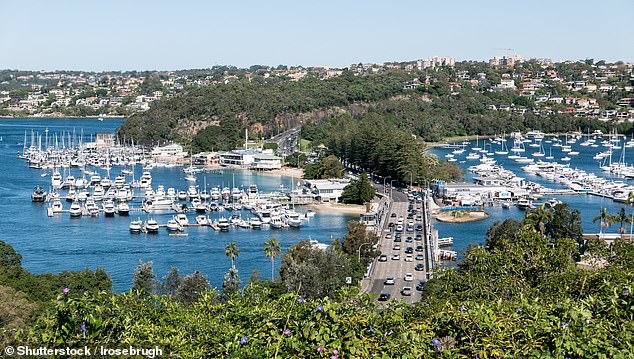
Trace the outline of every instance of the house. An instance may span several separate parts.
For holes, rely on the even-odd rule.
[[[174,143],[164,146],[155,146],[151,152],[151,156],[154,162],[163,162],[178,163],[182,163],[187,156],[187,152],[183,152],[183,146],[179,144]]]
[[[308,180],[307,184],[310,188],[316,200],[322,202],[338,202],[342,195],[344,189],[349,183],[349,181],[345,179],[330,179],[326,180]]]
[[[251,168],[257,170],[269,170],[280,169],[282,166],[282,158],[271,154],[261,153],[263,154],[257,154],[254,156],[254,160],[252,164],[251,163]]]
[[[249,168],[254,161],[255,156],[257,153],[253,151],[237,150],[232,150],[234,151],[220,153],[220,166],[236,166],[245,168]]]
[[[216,152],[202,152],[192,156],[193,158],[193,164],[199,166],[216,166],[220,164],[220,155]]]

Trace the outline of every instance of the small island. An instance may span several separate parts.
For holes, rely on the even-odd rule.
[[[477,221],[482,220],[489,218],[489,214],[483,211],[474,211],[456,210],[454,211],[450,211],[437,213],[433,217],[440,222],[451,223],[464,223]]]

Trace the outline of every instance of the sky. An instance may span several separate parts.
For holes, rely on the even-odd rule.
[[[245,67],[256,64],[276,66],[280,64],[289,65],[345,67],[353,63],[379,63],[393,61],[409,61],[434,56],[453,56],[458,60],[483,60],[507,54],[506,47],[525,58],[550,58],[556,61],[592,58],[598,60],[634,62],[634,0],[537,0],[525,1],[511,0],[377,1],[371,0],[271,1],[121,0],[22,0],[18,1],[0,0],[0,69],[43,70],[168,70],[206,68],[218,65]]]

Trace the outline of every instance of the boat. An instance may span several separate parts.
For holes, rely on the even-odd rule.
[[[224,217],[220,217],[217,224],[218,228],[222,231],[228,231],[230,225],[228,220]]]
[[[520,198],[522,199],[519,199],[516,205],[519,209],[528,209],[531,205],[531,201],[525,198]]]
[[[251,228],[254,229],[261,229],[263,222],[258,218],[252,218],[249,222]]]
[[[210,224],[210,221],[208,217],[204,215],[198,215],[196,218],[196,222],[197,224],[202,226],[206,226]]]
[[[81,205],[80,205],[78,201],[74,201],[71,205],[69,209],[69,213],[71,218],[76,218],[81,217],[82,213]]]
[[[571,160],[571,158],[566,156],[566,157],[561,158],[561,161],[567,162]]]
[[[180,200],[185,200],[189,197],[188,196],[186,191],[179,191],[177,195],[177,198]]]
[[[153,218],[149,218],[146,223],[145,226],[145,230],[149,233],[154,233],[158,232],[159,228],[159,225],[157,221]]]
[[[545,202],[545,206],[550,208],[554,208],[557,205],[563,203],[563,202],[558,200],[554,198],[553,198],[551,199],[550,199]]]
[[[192,207],[197,211],[195,212],[204,213],[207,211],[207,207],[199,198],[196,198],[192,199]]]
[[[443,238],[439,238],[437,241],[439,247],[450,246],[454,245],[453,244],[453,237],[447,237]]]
[[[114,216],[115,212],[115,208],[114,204],[111,200],[107,200],[102,203],[102,205],[104,213],[105,216],[108,217]]]
[[[194,182],[196,181],[196,177],[192,174],[185,176],[185,180],[189,182]]]
[[[168,221],[166,227],[168,231],[173,232],[180,231],[184,230],[182,226],[175,217],[173,217],[169,220]]]
[[[146,188],[151,187],[152,181],[152,177],[150,172],[148,171],[144,171],[141,176],[139,181],[139,186],[142,188]]]
[[[57,171],[55,171],[52,176],[51,179],[52,186],[54,189],[58,189],[62,187],[62,178],[61,174]]]
[[[190,185],[188,189],[187,194],[190,199],[192,199],[196,197],[198,197],[198,192],[195,185]]]
[[[292,211],[288,211],[286,214],[288,219],[287,220],[289,226],[297,228],[300,227],[301,223],[301,219],[299,214],[293,210]]]
[[[86,200],[85,207],[89,215],[94,217],[98,216],[99,212],[99,209],[96,204],[94,198],[90,197],[89,196]]]
[[[62,202],[58,199],[57,199],[52,202],[51,207],[52,213],[56,214],[57,213],[62,213],[63,209]]]
[[[281,216],[280,215],[276,215],[271,217],[270,225],[271,227],[276,229],[280,229],[284,227],[284,222]]]
[[[117,213],[121,216],[125,216],[129,215],[129,210],[130,212],[129,204],[128,206],[127,202],[122,202],[118,204],[117,209]]]
[[[129,226],[130,232],[137,233],[139,233],[142,229],[142,222],[139,217],[137,220],[134,220],[130,222]]]
[[[182,213],[178,214],[174,217],[178,223],[182,226],[187,226],[189,223],[188,219],[186,215]]]
[[[34,189],[31,195],[32,201],[33,202],[43,202],[47,199],[47,194],[39,185],[34,188]]]
[[[508,202],[502,202],[502,208],[505,209],[509,209],[511,206],[512,205]]]

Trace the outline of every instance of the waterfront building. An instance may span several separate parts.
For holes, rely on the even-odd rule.
[[[271,154],[261,153],[263,154],[257,154],[254,156],[254,160],[252,164],[251,163],[251,168],[257,170],[269,170],[280,169],[282,166],[282,158]]]
[[[316,200],[322,202],[338,202],[342,195],[344,189],[349,183],[349,181],[345,179],[327,179],[325,180],[308,180],[307,184],[311,190],[314,195]]]
[[[199,166],[215,166],[220,165],[220,154],[216,152],[203,152],[193,155],[193,164]]]
[[[154,162],[163,162],[161,161],[176,163],[182,163],[187,156],[187,152],[183,152],[183,146],[179,144],[174,143],[164,146],[158,146],[154,147],[151,153],[151,156]]]

